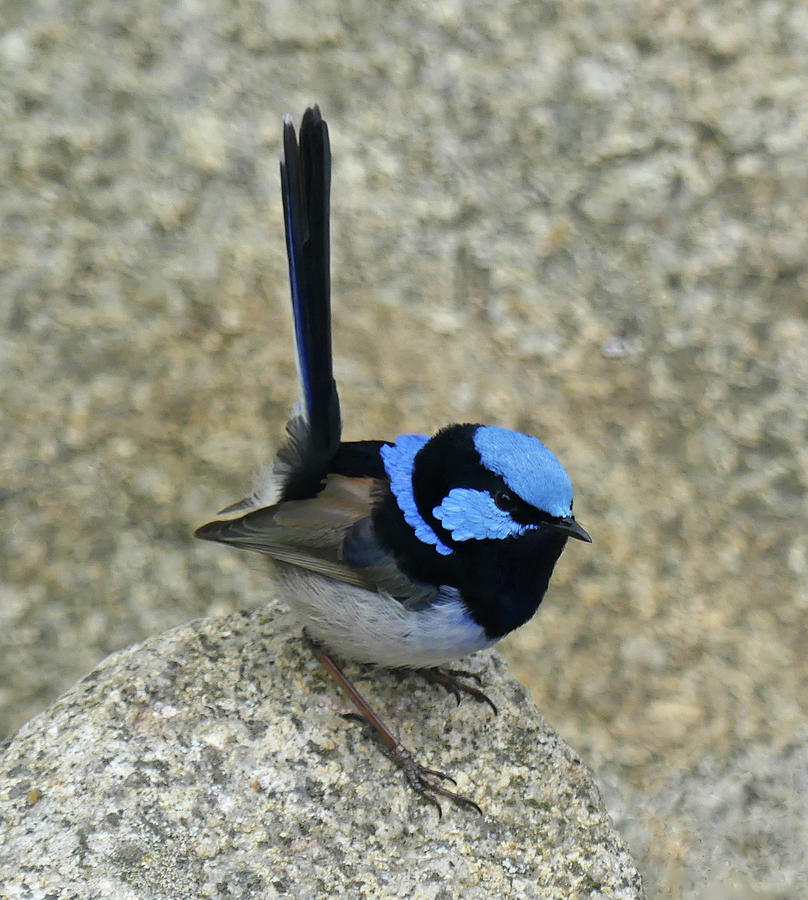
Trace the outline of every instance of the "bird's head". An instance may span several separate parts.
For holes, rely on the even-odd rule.
[[[554,454],[535,437],[498,427],[464,424],[447,426],[431,438],[421,435],[401,435],[394,444],[384,447],[382,453],[394,496],[405,518],[422,542],[434,545],[439,554],[448,555],[474,541],[507,541],[537,530],[591,542],[586,531],[575,521],[572,510],[572,485],[568,475]]]

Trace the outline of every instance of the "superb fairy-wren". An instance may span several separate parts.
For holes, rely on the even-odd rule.
[[[276,561],[287,599],[314,645],[315,654],[375,729],[416,790],[441,810],[435,795],[445,796],[479,810],[478,805],[437,783],[442,774],[419,765],[351,684],[331,655],[385,667],[417,669],[459,696],[462,691],[494,706],[478,688],[459,678],[470,674],[440,667],[490,645],[531,618],[541,603],[554,567],[569,537],[591,541],[572,515],[572,483],[556,456],[535,437],[498,427],[475,424],[449,424],[434,435],[404,434],[392,440],[342,442],[339,399],[332,371],[329,228],[331,159],[327,126],[316,105],[305,111],[298,141],[290,117],[285,117],[281,183],[298,367],[303,392],[267,483],[218,515],[231,517],[201,526],[195,536],[265,553]]]

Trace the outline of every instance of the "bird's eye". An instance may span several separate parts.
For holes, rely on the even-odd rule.
[[[506,491],[498,491],[495,495],[494,500],[495,504],[499,509],[507,512],[511,512],[516,508],[517,504],[516,500],[512,494]]]

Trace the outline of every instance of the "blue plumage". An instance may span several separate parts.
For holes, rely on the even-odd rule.
[[[383,446],[380,452],[390,484],[390,489],[406,522],[413,530],[418,540],[433,546],[440,555],[448,555],[452,553],[451,549],[442,543],[431,527],[426,523],[419,512],[413,493],[413,473],[416,455],[429,441],[429,436],[418,434],[405,434],[397,437],[395,444]]]
[[[494,499],[489,492],[470,488],[453,488],[444,499],[441,504],[433,509],[433,515],[440,521],[443,528],[450,532],[453,540],[460,542],[472,540],[503,540],[524,534],[527,530],[540,528],[539,524],[521,524],[514,521],[509,513],[497,507]]]
[[[315,654],[377,731],[415,790],[439,807],[434,795],[445,796],[478,810],[476,804],[445,788],[403,748],[338,667],[330,653],[376,665],[419,669],[451,690],[491,703],[482,692],[441,667],[446,663],[490,645],[531,618],[544,597],[554,567],[569,537],[591,540],[572,515],[572,484],[556,456],[537,438],[498,427],[469,424],[449,425],[433,435],[402,434],[393,441],[342,442],[339,399],[332,369],[329,229],[331,158],[327,127],[316,105],[305,112],[298,139],[290,117],[285,117],[281,182],[295,340],[302,399],[287,427],[287,442],[280,448],[270,483],[224,511],[240,517],[208,523],[195,531],[198,537],[264,553],[273,558],[288,599],[315,648]]]
[[[568,475],[556,457],[543,443],[533,436],[493,426],[482,426],[474,434],[474,444],[485,467],[502,476],[507,486],[529,504],[556,517],[570,516],[572,512],[573,488]]]

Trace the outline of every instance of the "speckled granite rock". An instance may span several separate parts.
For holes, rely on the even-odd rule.
[[[696,897],[714,870],[747,869],[762,896],[808,897],[808,862],[794,805],[778,820],[745,799],[743,759],[765,760],[770,776],[787,790],[793,763],[788,746],[808,721],[808,401],[808,4],[803,0],[601,0],[449,0],[379,4],[275,0],[6,0],[0,22],[0,735],[12,733],[111,652],[188,620],[263,604],[270,586],[258,563],[192,541],[192,529],[248,488],[252,471],[268,460],[297,394],[278,180],[280,116],[318,100],[331,126],[334,152],[333,247],[335,360],[348,439],[432,430],[450,420],[485,421],[536,432],[563,458],[576,486],[576,509],[596,541],[584,552],[565,552],[539,616],[502,645],[503,656],[551,723],[593,767],[654,895]],[[695,803],[669,802],[689,784],[693,797],[716,794],[707,828]],[[737,837],[744,818],[775,854]]]
[[[495,653],[481,655],[488,688],[502,708],[499,717],[469,701],[456,708],[454,699],[411,676],[378,673],[367,688],[409,746],[422,748],[421,758],[454,774],[461,791],[479,799],[486,816],[448,807],[442,820],[414,795],[357,724],[341,720],[334,686],[317,674],[317,665],[298,638],[289,636],[285,615],[271,609],[190,623],[111,656],[51,707],[22,728],[0,758],[0,894],[5,898],[162,898],[324,896],[435,898],[472,894],[476,897],[642,897],[641,880],[625,846],[611,825],[591,776],[577,755],[547,727],[532,702]]]
[[[710,900],[792,900],[807,897],[805,873],[808,866],[808,729],[801,729],[782,747],[754,748],[727,758],[717,755],[705,758],[694,771],[674,772],[662,788],[649,795],[624,793],[618,801],[614,784],[597,781],[609,803],[609,811],[633,851],[645,859],[657,859],[665,885],[680,886],[669,894]],[[668,822],[687,822],[691,830],[690,845],[685,854]]]

